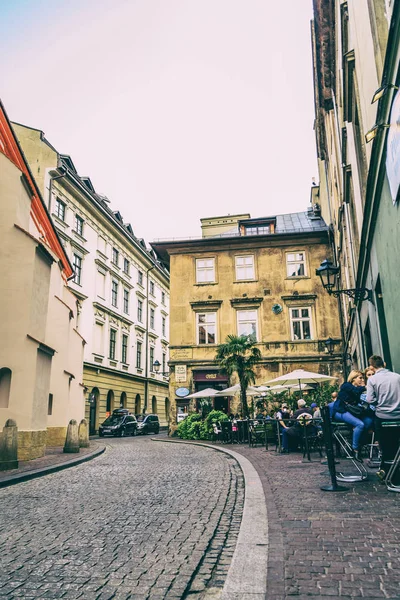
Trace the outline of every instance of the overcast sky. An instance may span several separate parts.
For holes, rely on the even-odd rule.
[[[186,237],[200,234],[199,218],[247,212],[253,217],[306,210],[309,200],[312,178],[317,176],[313,122],[313,98],[310,26],[312,0],[76,0],[0,0],[1,97],[10,119],[42,130],[60,153],[70,154],[80,175],[89,175],[96,190],[110,198],[112,210],[120,210],[125,222],[130,222],[136,235],[150,241],[156,238]]]

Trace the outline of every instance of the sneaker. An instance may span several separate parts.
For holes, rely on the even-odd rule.
[[[382,469],[380,469],[376,474],[378,478],[378,480],[382,483],[386,482],[385,481],[386,476],[386,472]]]
[[[281,454],[288,454],[289,452],[289,450],[284,448],[281,450]]]
[[[355,460],[361,463],[363,462],[362,456],[361,455],[361,451],[359,450],[354,450],[354,451],[353,455]]]

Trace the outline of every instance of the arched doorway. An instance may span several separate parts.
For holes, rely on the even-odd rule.
[[[169,426],[169,422],[170,406],[170,402],[168,397],[166,397],[165,400],[165,417],[168,424]]]
[[[12,373],[9,368],[2,368],[0,371],[0,408],[8,408],[9,404],[10,391],[11,385],[11,377]]]
[[[135,400],[135,415],[137,415],[141,414],[141,399],[140,394],[137,394]]]
[[[125,392],[122,392],[120,398],[120,408],[127,408],[127,396]]]
[[[152,412],[153,414],[157,414],[157,400],[156,396],[153,396],[152,399]]]
[[[107,392],[106,407],[106,413],[111,413],[114,408],[114,392],[111,390],[109,390],[108,394]]]
[[[99,392],[98,388],[93,388],[90,394],[89,398],[90,402],[89,421],[89,435],[94,435],[96,432],[96,423],[98,410],[99,396]]]

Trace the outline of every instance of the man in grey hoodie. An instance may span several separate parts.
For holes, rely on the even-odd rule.
[[[387,461],[393,460],[398,448],[400,440],[400,428],[394,427],[382,428],[382,422],[396,420],[400,420],[400,375],[392,372],[385,368],[385,364],[382,358],[378,355],[374,355],[369,358],[369,365],[375,369],[375,374],[368,379],[367,386],[367,402],[375,406],[375,429],[378,439],[382,455],[382,460],[380,470],[377,475],[382,480],[384,479],[390,466]]]

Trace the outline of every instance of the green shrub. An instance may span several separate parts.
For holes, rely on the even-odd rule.
[[[203,423],[202,430],[202,439],[212,439],[213,431],[213,425],[218,422],[225,421],[223,420],[228,420],[228,416],[224,412],[216,410],[212,410],[207,416]]]
[[[177,434],[181,439],[208,440],[212,438],[213,430],[213,424],[228,419],[227,415],[224,412],[213,410],[207,416],[204,421],[199,413],[193,413],[187,416],[177,427]]]

